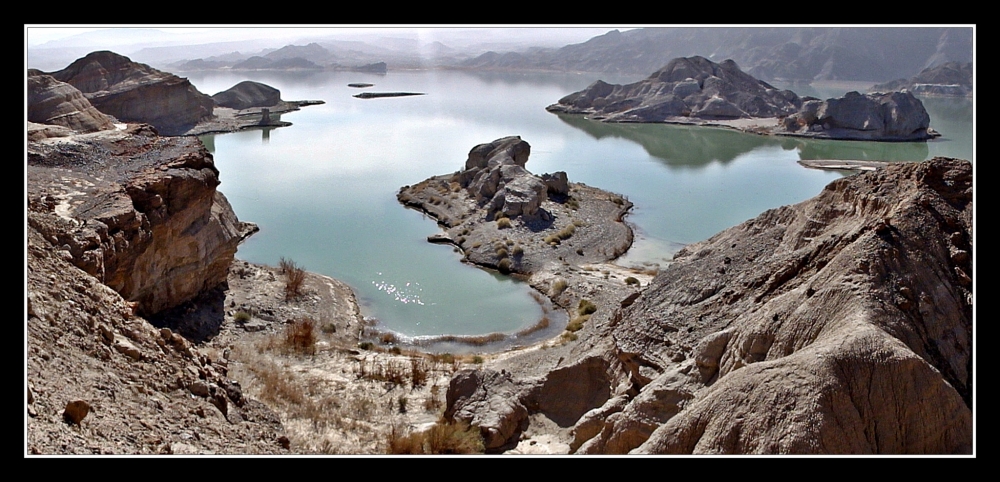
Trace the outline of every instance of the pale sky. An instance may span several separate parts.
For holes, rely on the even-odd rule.
[[[62,39],[85,33],[112,29],[120,31],[122,35],[117,38],[113,31],[109,31],[107,36],[102,36],[102,43],[108,45],[136,43],[137,39],[128,35],[128,30],[136,28],[161,30],[168,37],[176,36],[176,40],[182,40],[192,43],[204,43],[270,37],[303,37],[336,34],[369,33],[383,33],[395,30],[416,30],[419,34],[431,36],[436,29],[445,28],[515,28],[519,27],[538,28],[546,26],[532,25],[412,25],[372,25],[368,26],[348,25],[295,25],[286,27],[271,25],[221,25],[217,27],[194,26],[188,27],[172,25],[140,24],[123,27],[119,25],[68,26],[53,24],[25,25],[25,44],[34,47],[50,41]],[[551,25],[560,29],[552,34],[561,37],[582,37],[578,40],[568,40],[567,43],[580,42],[596,34],[575,34],[571,31],[577,28],[598,29],[605,31],[613,29],[627,30],[631,27],[591,25],[575,25],[571,27]],[[165,39],[151,38],[147,41],[160,41]]]

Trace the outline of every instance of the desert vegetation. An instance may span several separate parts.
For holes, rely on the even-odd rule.
[[[306,273],[303,267],[291,260],[281,256],[279,263],[279,267],[281,271],[286,277],[286,281],[284,293],[286,301],[294,300],[302,296],[303,292],[304,284]]]

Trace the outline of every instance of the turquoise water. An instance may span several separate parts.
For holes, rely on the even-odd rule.
[[[719,129],[663,125],[601,124],[575,116],[559,116],[545,112],[544,107],[596,80],[595,75],[478,73],[432,72],[391,72],[386,75],[339,72],[285,73],[191,73],[192,84],[211,95],[244,80],[256,80],[279,88],[285,100],[323,99],[326,103],[281,116],[293,127],[203,137],[216,159],[224,191],[241,219],[258,223],[262,230],[240,247],[238,258],[274,265],[284,255],[312,270],[343,280],[355,289],[367,315],[378,319],[383,326],[408,336],[513,332],[536,322],[543,314],[526,284],[463,264],[450,247],[426,243],[426,236],[440,231],[433,221],[395,202],[399,187],[460,169],[473,145],[516,134],[533,146],[527,168],[537,173],[565,170],[571,180],[624,194],[637,206],[628,219],[637,227],[637,243],[621,262],[630,265],[662,264],[682,245],[704,239],[768,209],[805,200],[843,174],[802,168],[798,159],[864,159],[917,161],[940,155],[972,159],[972,102],[941,99],[924,100],[941,139],[926,143],[883,143],[772,138]],[[427,93],[422,96],[375,99],[353,99],[360,90],[347,87],[348,82],[369,82],[376,85],[366,91],[413,91]],[[822,92],[832,97],[857,87],[834,85]],[[637,80],[604,78],[612,83]]]

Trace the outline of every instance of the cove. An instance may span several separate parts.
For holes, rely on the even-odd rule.
[[[202,137],[215,157],[224,192],[241,219],[258,223],[262,229],[242,246],[236,256],[253,262],[276,265],[280,257],[292,258],[307,269],[345,281],[355,289],[366,315],[403,336],[476,335],[494,332],[513,333],[538,321],[544,313],[526,284],[461,263],[451,247],[426,243],[426,236],[440,231],[433,221],[399,204],[394,196],[400,187],[458,169],[474,145],[517,134],[533,146],[527,168],[536,173],[566,171],[571,179],[625,195],[637,206],[628,219],[637,229],[637,242],[621,262],[627,265],[663,265],[680,246],[703,239],[772,208],[805,200],[844,174],[806,169],[795,163],[800,159],[865,159],[918,161],[942,154],[972,160],[971,101],[939,99],[923,100],[942,139],[926,143],[883,143],[789,139],[757,136],[719,129],[661,125],[603,124],[572,116],[555,116],[543,107],[599,78],[611,82],[633,82],[597,75],[441,72],[424,71],[377,74],[338,72],[185,73],[202,92],[216,93],[242,80],[256,80],[280,89],[284,99],[323,99],[326,103],[282,116],[292,127]],[[425,96],[356,100],[350,82],[369,82],[381,91],[417,91]],[[842,95],[846,88],[821,95]]]

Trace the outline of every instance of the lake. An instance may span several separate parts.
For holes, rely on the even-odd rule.
[[[256,222],[262,229],[239,248],[238,258],[274,266],[284,256],[311,270],[345,281],[356,291],[365,315],[405,337],[511,333],[539,321],[544,311],[525,283],[465,265],[451,247],[426,243],[426,236],[440,231],[433,220],[396,202],[399,187],[461,169],[472,146],[516,134],[532,146],[527,168],[536,174],[566,170],[570,180],[624,194],[636,205],[628,220],[636,226],[636,244],[620,262],[629,266],[663,265],[680,246],[703,239],[772,208],[803,201],[843,174],[802,168],[797,159],[860,159],[918,161],[941,155],[973,160],[972,100],[922,99],[931,115],[931,123],[944,137],[925,143],[884,143],[764,137],[720,129],[662,125],[605,124],[547,113],[544,107],[600,78],[616,84],[640,79],[568,74],[474,73],[451,71],[391,72],[385,75],[342,72],[262,72],[184,73],[200,91],[212,95],[244,80],[256,80],[280,89],[284,100],[322,99],[325,103],[281,116],[294,126],[201,137],[214,154],[224,191],[241,220]],[[801,94],[824,98],[866,88],[868,84],[833,84],[821,86],[783,86]],[[426,93],[420,96],[370,99],[352,98],[361,92],[405,91]],[[376,84],[364,91],[346,86],[353,81]]]

